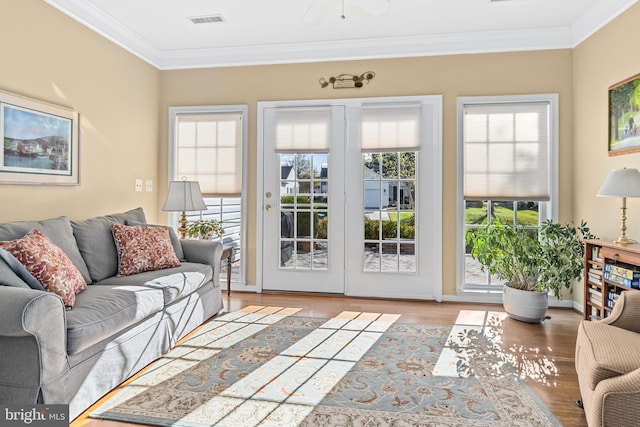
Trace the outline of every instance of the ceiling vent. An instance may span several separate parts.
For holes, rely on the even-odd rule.
[[[225,22],[224,18],[219,14],[215,14],[217,15],[208,15],[204,16],[190,17],[188,18],[191,22],[195,24],[216,23]]]

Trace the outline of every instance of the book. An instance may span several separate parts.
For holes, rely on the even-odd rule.
[[[602,268],[598,267],[591,267],[588,272],[590,274],[592,274],[601,277],[603,273],[603,272]]]
[[[621,265],[606,264],[604,270],[604,271],[612,274],[632,281],[636,280],[640,280],[640,271],[636,271],[635,269],[626,267]]]
[[[614,274],[610,272],[605,271],[603,275],[604,279],[612,283],[630,288],[640,289],[640,277],[636,279],[629,279],[625,277]]]
[[[588,274],[588,280],[593,283],[597,284],[601,284],[602,282],[602,276],[594,274],[593,275],[590,271]]]

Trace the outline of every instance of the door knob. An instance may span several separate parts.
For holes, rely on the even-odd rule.
[[[271,205],[267,204],[265,207],[266,211],[271,211],[272,207]]]

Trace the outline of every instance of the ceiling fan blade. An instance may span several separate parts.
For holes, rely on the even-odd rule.
[[[326,0],[311,0],[302,18],[302,22],[308,24],[312,24],[317,23],[323,19],[327,14],[331,2]]]
[[[355,7],[364,11],[374,16],[381,16],[388,12],[390,8],[391,4],[391,0],[345,0],[351,4]]]

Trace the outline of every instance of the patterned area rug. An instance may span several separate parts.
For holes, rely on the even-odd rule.
[[[161,359],[149,370],[92,413],[91,417],[151,425],[195,427],[210,426],[359,426],[365,427],[410,426],[561,426],[499,354],[484,334],[473,328],[452,330],[452,326],[435,326],[395,323],[396,315],[346,312],[332,319],[293,317],[294,309],[261,312],[261,306],[227,314],[210,322],[193,337]]]

